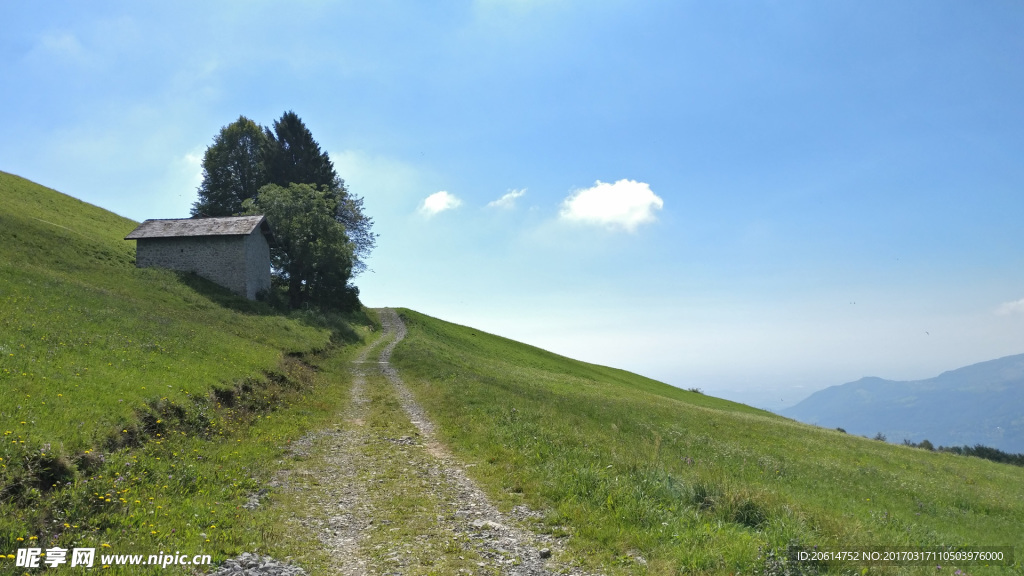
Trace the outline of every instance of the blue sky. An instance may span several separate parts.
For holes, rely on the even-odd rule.
[[[358,283],[368,306],[403,306],[528,342],[580,359],[621,367],[675,384],[769,408],[791,404],[815,390],[869,375],[909,380],[1024,350],[1024,6],[1018,2],[608,2],[471,0],[445,3],[393,2],[97,2],[3,3],[0,7],[0,103],[4,115],[0,167],[136,220],[186,216],[201,178],[200,158],[220,128],[243,115],[265,125],[292,109],[303,119],[375,221],[380,243]]]

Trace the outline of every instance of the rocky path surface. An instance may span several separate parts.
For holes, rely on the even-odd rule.
[[[368,366],[367,357],[390,337],[387,333],[382,333],[361,352],[353,363],[353,376],[349,402],[337,425],[308,435],[292,445],[292,453],[302,457],[309,457],[311,464],[304,467],[298,475],[282,478],[279,483],[284,490],[301,491],[302,509],[311,511],[310,515],[297,518],[299,523],[316,533],[332,563],[332,572],[341,576],[359,576],[367,574],[367,560],[360,551],[360,545],[373,515],[366,485],[359,472],[374,466],[361,448],[372,440],[370,432],[364,426],[369,404],[366,391]],[[278,572],[265,570],[253,574],[277,576]],[[247,575],[251,572],[237,572]]]
[[[553,574],[584,574],[576,569],[557,565],[550,550],[561,548],[557,540],[534,531],[540,515],[522,506],[503,514],[466,473],[466,469],[438,439],[434,425],[390,362],[391,354],[407,331],[395,310],[381,309],[382,333],[353,361],[350,400],[334,426],[309,435],[292,445],[293,452],[303,460],[301,466],[275,481],[277,487],[293,495],[301,511],[293,521],[317,535],[331,564],[321,571],[346,576],[379,575],[458,574],[523,576],[541,576]],[[253,554],[227,561],[214,575],[288,576],[305,574],[304,570]]]
[[[518,524],[536,519],[536,515],[524,507],[518,507],[512,512],[517,517],[510,517],[500,512],[482,491],[466,474],[465,469],[436,437],[434,426],[403,382],[398,372],[389,362],[393,349],[405,336],[407,330],[395,310],[383,309],[379,315],[386,332],[396,334],[379,356],[381,370],[395,389],[403,409],[417,429],[425,449],[435,461],[433,480],[454,513],[448,521],[451,530],[466,536],[480,556],[486,559],[481,565],[499,568],[501,573],[513,576],[536,576],[552,574],[544,557],[550,556],[550,539],[530,532]]]

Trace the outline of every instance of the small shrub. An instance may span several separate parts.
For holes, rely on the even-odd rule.
[[[721,501],[723,494],[722,490],[716,485],[710,482],[700,481],[690,486],[688,501],[702,510],[714,508],[719,501]]]
[[[750,528],[758,528],[767,522],[768,515],[761,505],[754,501],[748,498],[743,498],[735,507],[730,515],[732,521]]]
[[[235,402],[235,390],[232,388],[225,388],[219,387],[213,389],[213,394],[216,402],[225,407],[233,407]]]
[[[888,438],[881,432],[880,432],[876,434],[876,436],[872,439],[879,441],[885,442]]]
[[[33,464],[36,480],[36,487],[45,492],[61,484],[69,484],[75,480],[75,466],[66,456],[54,454],[41,455]]]
[[[926,439],[919,443],[915,443],[905,438],[902,444],[906,446],[924,449],[931,451],[934,451],[935,449],[934,445]]]
[[[142,446],[145,439],[145,435],[137,422],[120,425],[118,429],[109,433],[103,444],[104,449],[110,453],[125,447],[136,448]]]
[[[75,458],[74,462],[78,470],[85,475],[91,475],[101,468],[106,459],[102,452],[94,450],[89,450]]]

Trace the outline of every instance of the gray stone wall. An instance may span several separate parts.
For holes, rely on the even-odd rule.
[[[160,267],[197,274],[250,299],[254,299],[258,291],[270,289],[270,268],[269,247],[258,227],[252,234],[245,236],[205,236],[193,237],[149,238],[137,240],[136,263],[137,267]]]
[[[271,288],[271,266],[269,246],[265,237],[258,227],[252,233],[245,237],[245,248],[246,285],[247,289],[246,297],[254,300],[259,292],[269,292]]]

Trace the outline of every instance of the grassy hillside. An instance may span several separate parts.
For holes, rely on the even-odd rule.
[[[548,523],[556,533],[567,530],[577,560],[587,566],[619,566],[626,572],[673,574],[684,572],[746,572],[771,565],[759,552],[796,543],[809,546],[1008,545],[1024,545],[1024,470],[1018,467],[892,445],[798,423],[753,408],[681,390],[633,374],[574,361],[515,342],[406,310],[402,312],[410,333],[395,351],[394,361],[458,455],[473,465],[472,474],[507,506],[523,503],[548,511]],[[969,573],[1021,573],[1020,564],[1015,568],[970,567]],[[934,565],[926,568],[903,568],[901,572],[938,573]]]
[[[134,243],[122,239],[137,223],[17,177],[0,172],[0,434],[0,556],[24,546],[95,546],[121,553],[156,553],[160,548],[223,558],[246,549],[267,549],[275,539],[272,519],[261,512],[250,513],[240,507],[268,476],[269,467],[289,440],[334,412],[346,381],[318,373],[310,365],[324,349],[358,339],[358,333],[345,324],[308,314],[284,317],[263,305],[242,300],[198,278],[134,266]]]

